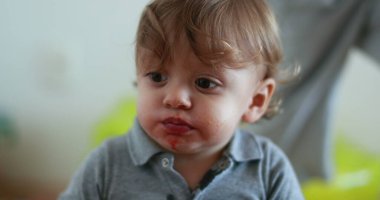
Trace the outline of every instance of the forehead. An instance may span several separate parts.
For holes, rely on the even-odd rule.
[[[181,57],[187,57],[190,55],[194,55],[194,60],[200,61],[198,57],[195,54],[194,50],[185,34],[186,33],[171,33],[166,36],[166,41],[155,45],[158,46],[162,46],[159,48],[153,48],[145,46],[136,46],[136,51],[137,59],[138,63],[145,63],[149,62],[150,64],[154,63],[158,65],[164,65],[162,64],[173,62],[176,58]]]
[[[161,68],[173,66],[180,66],[187,69],[187,70],[199,68],[198,69],[204,68],[208,70],[212,70],[216,71],[220,67],[216,65],[212,65],[207,63],[202,62],[191,47],[186,39],[182,37],[183,38],[179,39],[172,43],[171,48],[170,54],[162,56],[159,55],[150,49],[141,47],[137,49],[137,57],[138,61],[137,68],[142,69]]]
[[[138,67],[137,72],[141,74],[144,74],[151,71],[161,71],[167,73],[194,75],[196,76],[203,75],[207,76],[209,75],[221,78],[221,80],[234,80],[239,81],[242,77],[242,76],[250,79],[255,80],[263,75],[263,67],[258,66],[254,65],[248,65],[244,67],[233,67],[210,65],[204,63],[197,58],[190,48],[184,48],[180,49],[173,55],[172,59],[162,63],[160,58],[150,50],[141,48],[140,51],[141,57],[141,61]]]
[[[176,32],[168,34],[165,42],[157,43],[153,45],[149,46],[142,46],[136,45],[136,54],[137,68],[146,65],[144,64],[155,65],[164,65],[167,63],[175,62],[178,58],[184,59],[193,58],[188,60],[196,64],[214,68],[225,67],[238,67],[227,62],[228,57],[227,53],[212,47],[209,45],[207,43],[206,37],[198,37],[195,39],[188,36],[185,31],[181,31],[181,33]],[[151,47],[155,45],[155,49]],[[196,42],[192,41],[196,39]]]

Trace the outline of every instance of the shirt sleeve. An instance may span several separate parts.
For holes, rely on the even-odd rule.
[[[376,0],[372,0],[369,5],[369,11],[367,17],[366,23],[363,28],[362,34],[360,36],[358,44],[359,47],[374,59],[380,64],[380,1]]]
[[[285,200],[289,199],[296,200],[304,200],[303,194],[298,181],[295,173],[288,159],[284,153],[278,147],[274,145],[270,145],[270,149],[268,153],[269,165],[269,183],[268,200]]]
[[[78,170],[73,177],[66,190],[60,195],[59,200],[64,200],[79,199],[77,200],[92,199],[97,200],[103,199],[101,195],[102,193],[102,182],[101,177],[104,170],[102,162],[103,158],[101,148],[98,148],[89,155],[89,156]]]

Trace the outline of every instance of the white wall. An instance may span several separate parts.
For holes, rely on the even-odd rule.
[[[11,0],[0,0],[0,112],[4,113],[15,122],[17,138],[16,143],[0,143],[0,173],[14,179],[34,179],[44,181],[67,181],[89,149],[89,138],[95,125],[122,97],[135,94],[132,84],[134,77],[133,44],[136,27],[140,12],[148,0],[61,0],[35,0],[31,1]],[[363,145],[374,151],[380,152],[378,143],[380,126],[378,114],[380,98],[380,78],[379,67],[355,50],[350,60],[343,82],[335,126],[336,132],[343,132]]]
[[[90,134],[95,123],[111,109],[119,99],[125,96],[134,94],[132,83],[134,76],[134,60],[133,47],[134,37],[140,13],[149,0],[66,0],[62,1],[54,0],[0,0],[0,113],[5,114],[16,124],[17,139],[15,143],[9,144],[0,143],[0,173],[15,178],[35,178],[46,181],[53,180],[67,180],[83,156],[88,152]]]
[[[360,51],[354,49],[350,54],[338,93],[334,130],[335,133],[343,134],[353,142],[361,146],[361,148],[375,154],[380,155],[380,147],[379,143],[380,139],[380,86],[380,65]]]

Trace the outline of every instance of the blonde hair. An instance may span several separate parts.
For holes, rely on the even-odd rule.
[[[277,78],[277,67],[282,58],[282,51],[278,34],[278,30],[276,21],[270,9],[264,0],[153,0],[146,7],[142,14],[137,32],[136,45],[136,63],[139,67],[140,57],[139,53],[141,48],[147,49],[154,53],[162,62],[166,62],[171,59],[175,50],[175,44],[183,34],[184,34],[196,56],[203,62],[212,66],[241,67],[246,65],[252,63],[258,66],[264,66],[265,72],[265,78]],[[267,116],[272,115],[277,109],[278,105],[271,103],[272,104],[267,111]]]

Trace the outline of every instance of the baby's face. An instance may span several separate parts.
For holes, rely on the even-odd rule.
[[[259,80],[253,67],[249,67],[237,69],[219,67],[217,69],[203,64],[194,54],[185,41],[176,53],[172,61],[159,67],[159,59],[140,50],[140,60],[137,73],[138,101],[137,111],[138,119],[143,128],[152,139],[164,148],[178,154],[190,154],[209,155],[219,152],[228,142],[232,136],[242,117],[251,105]]]

